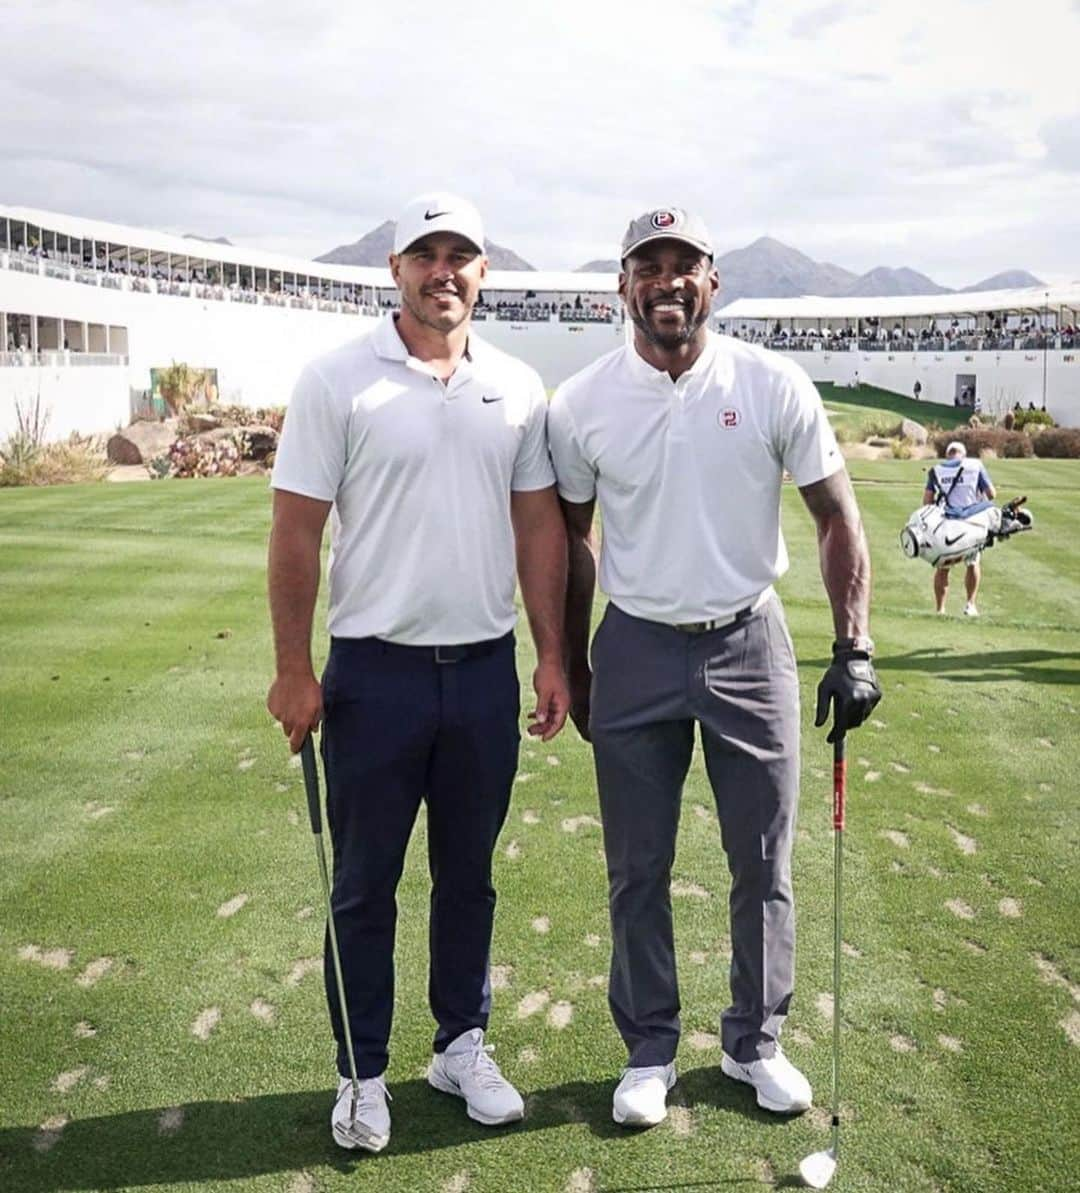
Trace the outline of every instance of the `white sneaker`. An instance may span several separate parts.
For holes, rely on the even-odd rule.
[[[377,1153],[385,1148],[389,1140],[391,1123],[388,1105],[389,1094],[381,1077],[359,1079],[355,1111],[353,1109],[353,1087],[350,1078],[340,1078],[337,1097],[332,1113],[331,1121],[333,1138],[338,1145],[347,1149],[359,1148]]]
[[[749,1084],[755,1088],[757,1104],[764,1109],[779,1113],[800,1113],[809,1109],[812,1103],[812,1092],[810,1084],[800,1071],[796,1069],[786,1057],[778,1045],[773,1057],[760,1059],[744,1064],[736,1062],[725,1053],[722,1058],[722,1072],[730,1078]]]
[[[975,618],[979,616],[978,610],[975,604],[969,601],[965,606],[963,611],[965,616],[968,617]]]
[[[662,1122],[667,1116],[666,1097],[676,1080],[674,1063],[663,1066],[629,1067],[625,1069],[613,1099],[613,1118],[616,1123],[629,1126],[651,1126]]]
[[[444,1052],[435,1054],[428,1070],[427,1081],[436,1089],[465,1099],[469,1117],[485,1125],[499,1125],[520,1120],[524,1114],[524,1103],[519,1093],[503,1076],[490,1054],[494,1046],[484,1045],[484,1032],[475,1028],[455,1039]]]

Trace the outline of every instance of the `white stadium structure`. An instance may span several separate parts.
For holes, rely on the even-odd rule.
[[[150,407],[151,373],[177,362],[216,371],[220,400],[257,407],[286,404],[295,378],[305,360],[369,329],[398,296],[387,269],[327,264],[37,210],[0,205],[0,440],[15,428],[18,410],[37,400],[49,414],[49,436],[112,430]],[[923,401],[999,412],[1018,403],[1045,406],[1062,425],[1080,425],[1080,287],[1079,283],[1064,287],[897,298],[740,299],[713,313],[716,327],[794,355],[815,381],[872,384],[910,396],[918,380]],[[625,334],[614,274],[492,271],[477,312],[479,335],[533,364],[549,387],[620,343]]]

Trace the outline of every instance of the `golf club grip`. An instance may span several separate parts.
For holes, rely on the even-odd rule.
[[[321,834],[322,824],[318,771],[313,742],[309,733],[305,738],[300,751],[311,827],[313,834]]]
[[[834,775],[833,808],[833,829],[841,832],[845,826],[846,780],[846,740],[844,734],[839,734],[834,743]]]

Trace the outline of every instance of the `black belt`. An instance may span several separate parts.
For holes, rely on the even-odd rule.
[[[375,637],[363,639],[335,638],[334,641],[345,643],[368,643],[379,647],[384,654],[408,655],[420,659],[427,658],[439,665],[455,663],[487,655],[512,638],[512,631],[502,637],[470,643],[446,645],[416,645],[396,643]]]
[[[730,626],[746,619],[754,610],[754,604],[745,607],[730,615],[705,621],[678,624],[674,624],[672,628],[680,632],[693,635],[702,634]]]

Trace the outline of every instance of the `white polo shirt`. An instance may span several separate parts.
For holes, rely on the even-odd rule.
[[[611,352],[563,383],[552,400],[548,415],[549,442],[561,497],[576,504],[598,498],[603,532],[598,583],[618,607],[632,615],[673,625],[726,616],[753,602],[787,570],[789,561],[780,526],[781,483],[785,468],[800,487],[820,480],[845,466],[817,391],[803,369],[780,355],[710,331],[702,356],[676,381],[647,363],[630,344]]]
[[[545,437],[546,395],[536,371],[469,334],[469,351],[445,387],[426,364],[410,356],[389,314],[374,331],[315,360],[301,373],[286,415],[271,482],[275,488],[334,503],[329,578],[329,631],[335,637],[376,637],[411,645],[452,645],[501,637],[515,625],[515,547],[510,515],[510,492],[542,489],[555,483]]]

